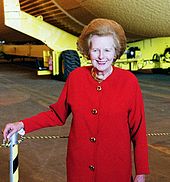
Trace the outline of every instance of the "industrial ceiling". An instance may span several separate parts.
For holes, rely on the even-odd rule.
[[[112,19],[116,21],[122,25],[127,35],[128,41],[138,40],[151,37],[163,37],[170,36],[170,0],[64,0],[19,0],[21,8],[21,10],[35,16],[43,16],[44,21],[49,23],[60,28],[77,36],[79,35],[83,27],[87,24],[93,19],[99,17]],[[2,0],[0,2],[0,40],[4,40],[7,42],[36,42],[36,40],[23,34],[9,28],[4,25],[3,4]]]

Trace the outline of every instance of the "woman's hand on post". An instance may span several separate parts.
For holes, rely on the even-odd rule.
[[[145,182],[145,175],[141,174],[143,175],[136,175],[134,179],[134,182]]]
[[[8,123],[5,127],[4,131],[3,132],[4,141],[9,140],[14,133],[17,132],[23,128],[24,128],[24,124],[21,122],[16,122],[14,123]]]

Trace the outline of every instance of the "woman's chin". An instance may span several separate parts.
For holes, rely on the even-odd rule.
[[[105,70],[109,69],[109,67],[105,65],[98,65],[95,67],[98,71],[102,72],[107,71]]]

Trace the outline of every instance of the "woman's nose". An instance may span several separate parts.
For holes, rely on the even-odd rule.
[[[103,51],[101,49],[99,52],[99,58],[102,59],[104,55]]]

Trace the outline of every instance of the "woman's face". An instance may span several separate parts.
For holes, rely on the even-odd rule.
[[[113,39],[112,35],[103,36],[93,35],[91,39],[90,38],[90,43],[89,52],[90,58],[92,62],[93,67],[97,69],[97,71],[104,72],[110,71],[114,57],[115,57],[115,48]]]

